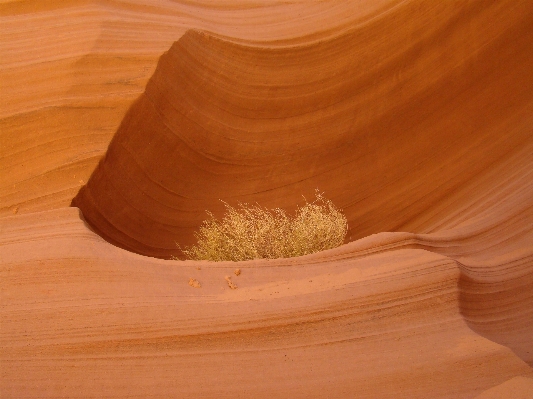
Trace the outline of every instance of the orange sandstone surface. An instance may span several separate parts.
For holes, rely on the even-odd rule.
[[[336,1],[168,0],[53,1],[11,0],[0,2],[0,291],[0,398],[273,398],[532,398],[533,382],[533,2],[521,1],[340,0]],[[318,188],[346,213],[350,230],[342,247],[298,258],[239,262],[169,261],[178,253],[175,243],[190,245],[207,209],[220,216],[224,203],[249,202],[292,211]]]

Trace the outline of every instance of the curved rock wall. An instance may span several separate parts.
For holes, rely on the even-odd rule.
[[[533,87],[530,26],[532,11],[525,2],[519,5],[468,3],[462,5],[408,2],[361,26],[303,44],[236,43],[227,38],[191,29],[163,55],[145,91],[129,110],[90,180],[73,201],[96,232],[114,244],[137,253],[167,258],[176,253],[175,241],[187,245],[209,209],[219,214],[223,209],[220,199],[229,202],[256,202],[269,207],[292,209],[317,188],[348,214],[350,241],[381,231],[429,232],[442,227],[450,212],[463,205],[459,200],[443,209],[443,203],[492,168],[522,146],[531,144],[530,115]]]
[[[0,3],[0,83],[0,397],[13,398],[251,397],[256,398],[530,398],[533,384],[533,121],[533,9],[531,1],[423,1],[365,0],[301,2],[127,0],[115,1],[14,1]],[[175,252],[175,240],[188,244],[206,209],[221,212],[220,200],[253,202],[292,209],[318,187],[347,213],[351,226],[348,243],[335,249],[297,258],[240,262],[203,262],[163,260]]]

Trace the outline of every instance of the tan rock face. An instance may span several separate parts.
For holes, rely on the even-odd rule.
[[[527,56],[531,40],[528,15],[523,9],[476,4],[428,6],[426,19],[417,2],[409,2],[363,25],[310,44],[280,46],[248,43],[244,45],[204,32],[189,30],[159,59],[158,65],[145,90],[128,111],[103,158],[72,204],[80,208],[91,227],[113,244],[144,255],[167,258],[178,252],[175,243],[192,244],[193,232],[206,217],[206,209],[219,214],[224,210],[220,199],[234,204],[238,201],[291,210],[318,188],[348,215],[350,241],[381,231],[434,231],[456,210],[481,193],[468,187],[484,171],[503,160],[516,149],[531,143],[530,119],[523,106],[530,101],[532,58]],[[461,190],[468,200],[455,201],[452,207],[441,207],[442,203]],[[523,126],[501,127],[513,120]],[[505,74],[501,70],[502,56],[506,61]]]
[[[127,0],[122,2],[10,1],[1,3],[0,204],[0,392],[2,397],[139,397],[442,398],[529,397],[533,380],[533,40],[533,5],[528,1],[462,2],[405,1],[255,2],[233,0],[193,2]],[[175,241],[188,246],[207,209],[220,215],[223,203],[249,202],[292,210],[318,188],[345,211],[350,228],[346,245],[300,258],[219,263],[164,260],[177,253]]]

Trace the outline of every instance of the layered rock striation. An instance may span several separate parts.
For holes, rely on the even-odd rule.
[[[121,1],[1,2],[2,34],[0,132],[0,396],[8,398],[196,397],[313,398],[530,398],[533,381],[533,35],[533,7],[529,1],[373,1],[293,2],[125,0]],[[348,215],[350,230],[345,246],[298,258],[233,262],[166,261],[176,252],[175,241],[187,245],[208,209],[220,215],[222,203],[251,202],[292,210],[318,188]]]
[[[176,244],[189,245],[207,210],[220,214],[223,203],[250,202],[291,210],[317,188],[348,214],[350,241],[381,231],[432,232],[446,227],[453,215],[483,193],[477,188],[480,178],[524,146],[531,145],[531,109],[533,89],[530,22],[532,14],[529,5],[496,3],[491,6],[473,2],[462,5],[408,2],[361,26],[303,44],[245,44],[201,31],[189,30],[161,57],[144,93],[131,106],[93,175],[73,201],[96,232],[115,245],[145,255],[166,258],[177,253]]]

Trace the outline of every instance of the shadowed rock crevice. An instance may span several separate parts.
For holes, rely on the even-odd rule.
[[[531,265],[533,261],[533,254],[528,257],[517,261],[521,270],[520,274],[513,276],[507,270],[510,262],[499,267],[500,275],[505,275],[504,279],[492,279],[492,281],[483,281],[478,274],[477,279],[462,274],[459,283],[461,312],[471,330],[493,341],[510,348],[520,358],[533,367],[532,333],[533,329],[533,309],[531,305],[533,298],[533,269]]]
[[[229,203],[250,202],[291,211],[317,188],[346,212],[350,228],[349,241],[382,231],[429,232],[453,211],[452,207],[438,209],[437,205],[532,139],[528,129],[497,129],[529,108],[533,95],[533,59],[530,54],[533,34],[529,28],[533,10],[525,4],[506,7],[467,2],[460,7],[446,3],[423,18],[415,18],[421,11],[413,1],[374,21],[323,41],[286,47],[241,45],[205,32],[190,30],[163,55],[142,96],[131,107],[115,135],[104,158],[71,204],[80,208],[89,224],[104,238],[117,246],[145,255],[167,258],[176,253],[175,241],[187,246],[193,242],[193,234],[209,210],[220,216],[224,208],[219,198]]]

